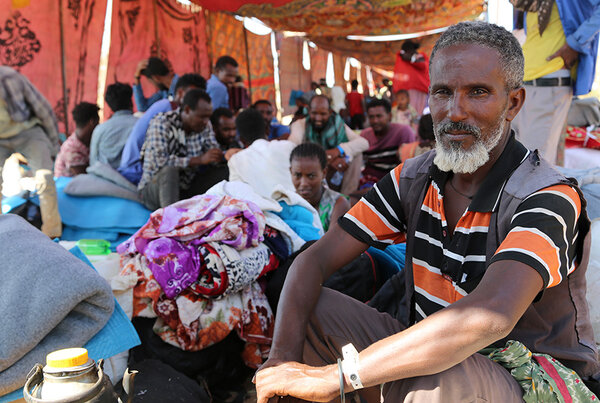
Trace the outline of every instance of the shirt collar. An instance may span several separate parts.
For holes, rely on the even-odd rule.
[[[131,110],[124,109],[116,112],[114,112],[112,116],[132,115],[133,113],[133,111]]]
[[[486,212],[490,212],[496,209],[498,200],[506,182],[512,173],[523,161],[529,153],[525,146],[516,140],[514,131],[511,131],[509,139],[502,153],[489,172],[475,195],[468,208],[469,211]],[[451,178],[452,172],[442,171],[433,163],[430,169],[430,177],[436,184],[440,190],[440,194],[443,195],[446,181]]]

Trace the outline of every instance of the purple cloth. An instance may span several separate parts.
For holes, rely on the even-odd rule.
[[[148,243],[145,249],[144,254],[148,261],[148,267],[168,298],[173,299],[198,279],[201,266],[201,259],[197,247],[189,247],[171,238],[158,238]]]

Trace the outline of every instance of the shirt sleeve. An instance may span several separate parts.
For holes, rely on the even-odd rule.
[[[141,84],[137,84],[133,86],[133,91],[134,99],[137,109],[141,112],[145,112],[148,108],[147,100],[143,93],[143,90]]]
[[[533,268],[542,276],[544,283],[544,288],[549,288],[557,285],[571,273],[575,270],[575,265],[577,237],[577,223],[581,210],[581,201],[575,189],[567,185],[555,185],[533,193],[520,204],[512,218],[510,229],[508,234],[492,258],[491,262],[510,260],[521,262]]]
[[[401,170],[403,165],[401,164],[384,177],[355,205],[339,220],[339,225],[347,232],[358,240],[372,246],[383,249],[389,245],[405,242],[406,224],[405,214],[401,206],[398,186]]]
[[[346,125],[345,128],[349,142],[341,143],[340,146],[344,151],[351,159],[355,156],[365,151],[369,148],[369,144],[367,140],[358,134]]]
[[[600,29],[600,1],[596,1],[596,4],[590,17],[579,26],[576,31],[566,37],[568,45],[575,50],[581,53],[591,53],[592,49],[593,39],[597,36]]]

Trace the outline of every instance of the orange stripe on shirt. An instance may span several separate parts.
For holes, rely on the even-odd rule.
[[[490,218],[492,213],[490,212],[483,213],[481,212],[473,212],[469,211],[465,215],[461,217],[456,226],[461,227],[467,229],[474,227],[489,227]]]
[[[346,213],[350,215],[360,222],[376,235],[374,236],[379,240],[391,240],[395,243],[405,242],[405,234],[402,232],[397,232],[387,226],[378,213],[372,210],[361,200]]]
[[[422,206],[428,207],[428,208],[437,213],[439,213],[442,221],[446,221],[446,219],[442,201],[439,199],[439,195],[437,191],[433,186],[430,185],[424,198]]]
[[[440,275],[435,273],[433,273],[426,268],[413,262],[413,273],[415,286],[423,289],[433,296],[445,301],[450,304],[457,301],[463,297],[461,294],[456,291],[451,281],[447,280]]]
[[[579,195],[576,190],[572,187],[568,185],[555,185],[540,190],[537,192],[548,191],[556,191],[561,193],[568,197],[573,203],[576,207],[577,211],[577,217],[579,217],[581,210],[581,201]]]
[[[496,252],[496,254],[501,252],[507,249],[511,249],[517,252],[520,250],[533,253],[540,259],[544,261],[548,268],[551,279],[547,287],[549,288],[559,284],[561,279],[560,268],[559,250],[554,244],[537,234],[526,229],[518,231],[512,231],[511,230]]]

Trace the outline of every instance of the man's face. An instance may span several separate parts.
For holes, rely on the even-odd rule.
[[[264,103],[261,103],[257,104],[255,109],[262,115],[267,125],[269,125],[273,117],[273,108],[271,105]]]
[[[184,128],[187,134],[194,133],[198,133],[204,130],[208,123],[212,112],[212,105],[201,98],[197,104],[195,110],[186,105],[184,106],[181,114]]]
[[[215,134],[217,141],[221,144],[226,146],[231,144],[235,140],[236,136],[236,132],[235,119],[224,116],[220,116],[218,123],[218,127],[215,127]]]
[[[501,67],[500,56],[497,51],[475,44],[462,44],[445,48],[436,53],[431,65],[431,82],[429,103],[433,120],[437,154],[434,162],[440,169],[457,173],[472,173],[488,161],[490,153],[508,133],[505,125],[514,117],[512,111],[508,117],[509,103],[512,97],[506,90],[506,79]]]
[[[219,70],[216,71],[216,75],[219,80],[225,84],[228,85],[234,84],[237,76],[238,76],[238,67],[235,67],[231,65],[227,64],[223,69]]]
[[[376,106],[368,109],[367,112],[369,123],[375,133],[377,134],[386,132],[391,119],[391,114],[386,111],[385,107],[381,106]]]
[[[310,108],[309,113],[310,121],[314,129],[318,130],[322,130],[326,125],[331,115],[331,112],[329,104],[324,98],[318,97],[319,98],[314,98],[310,104]]]

